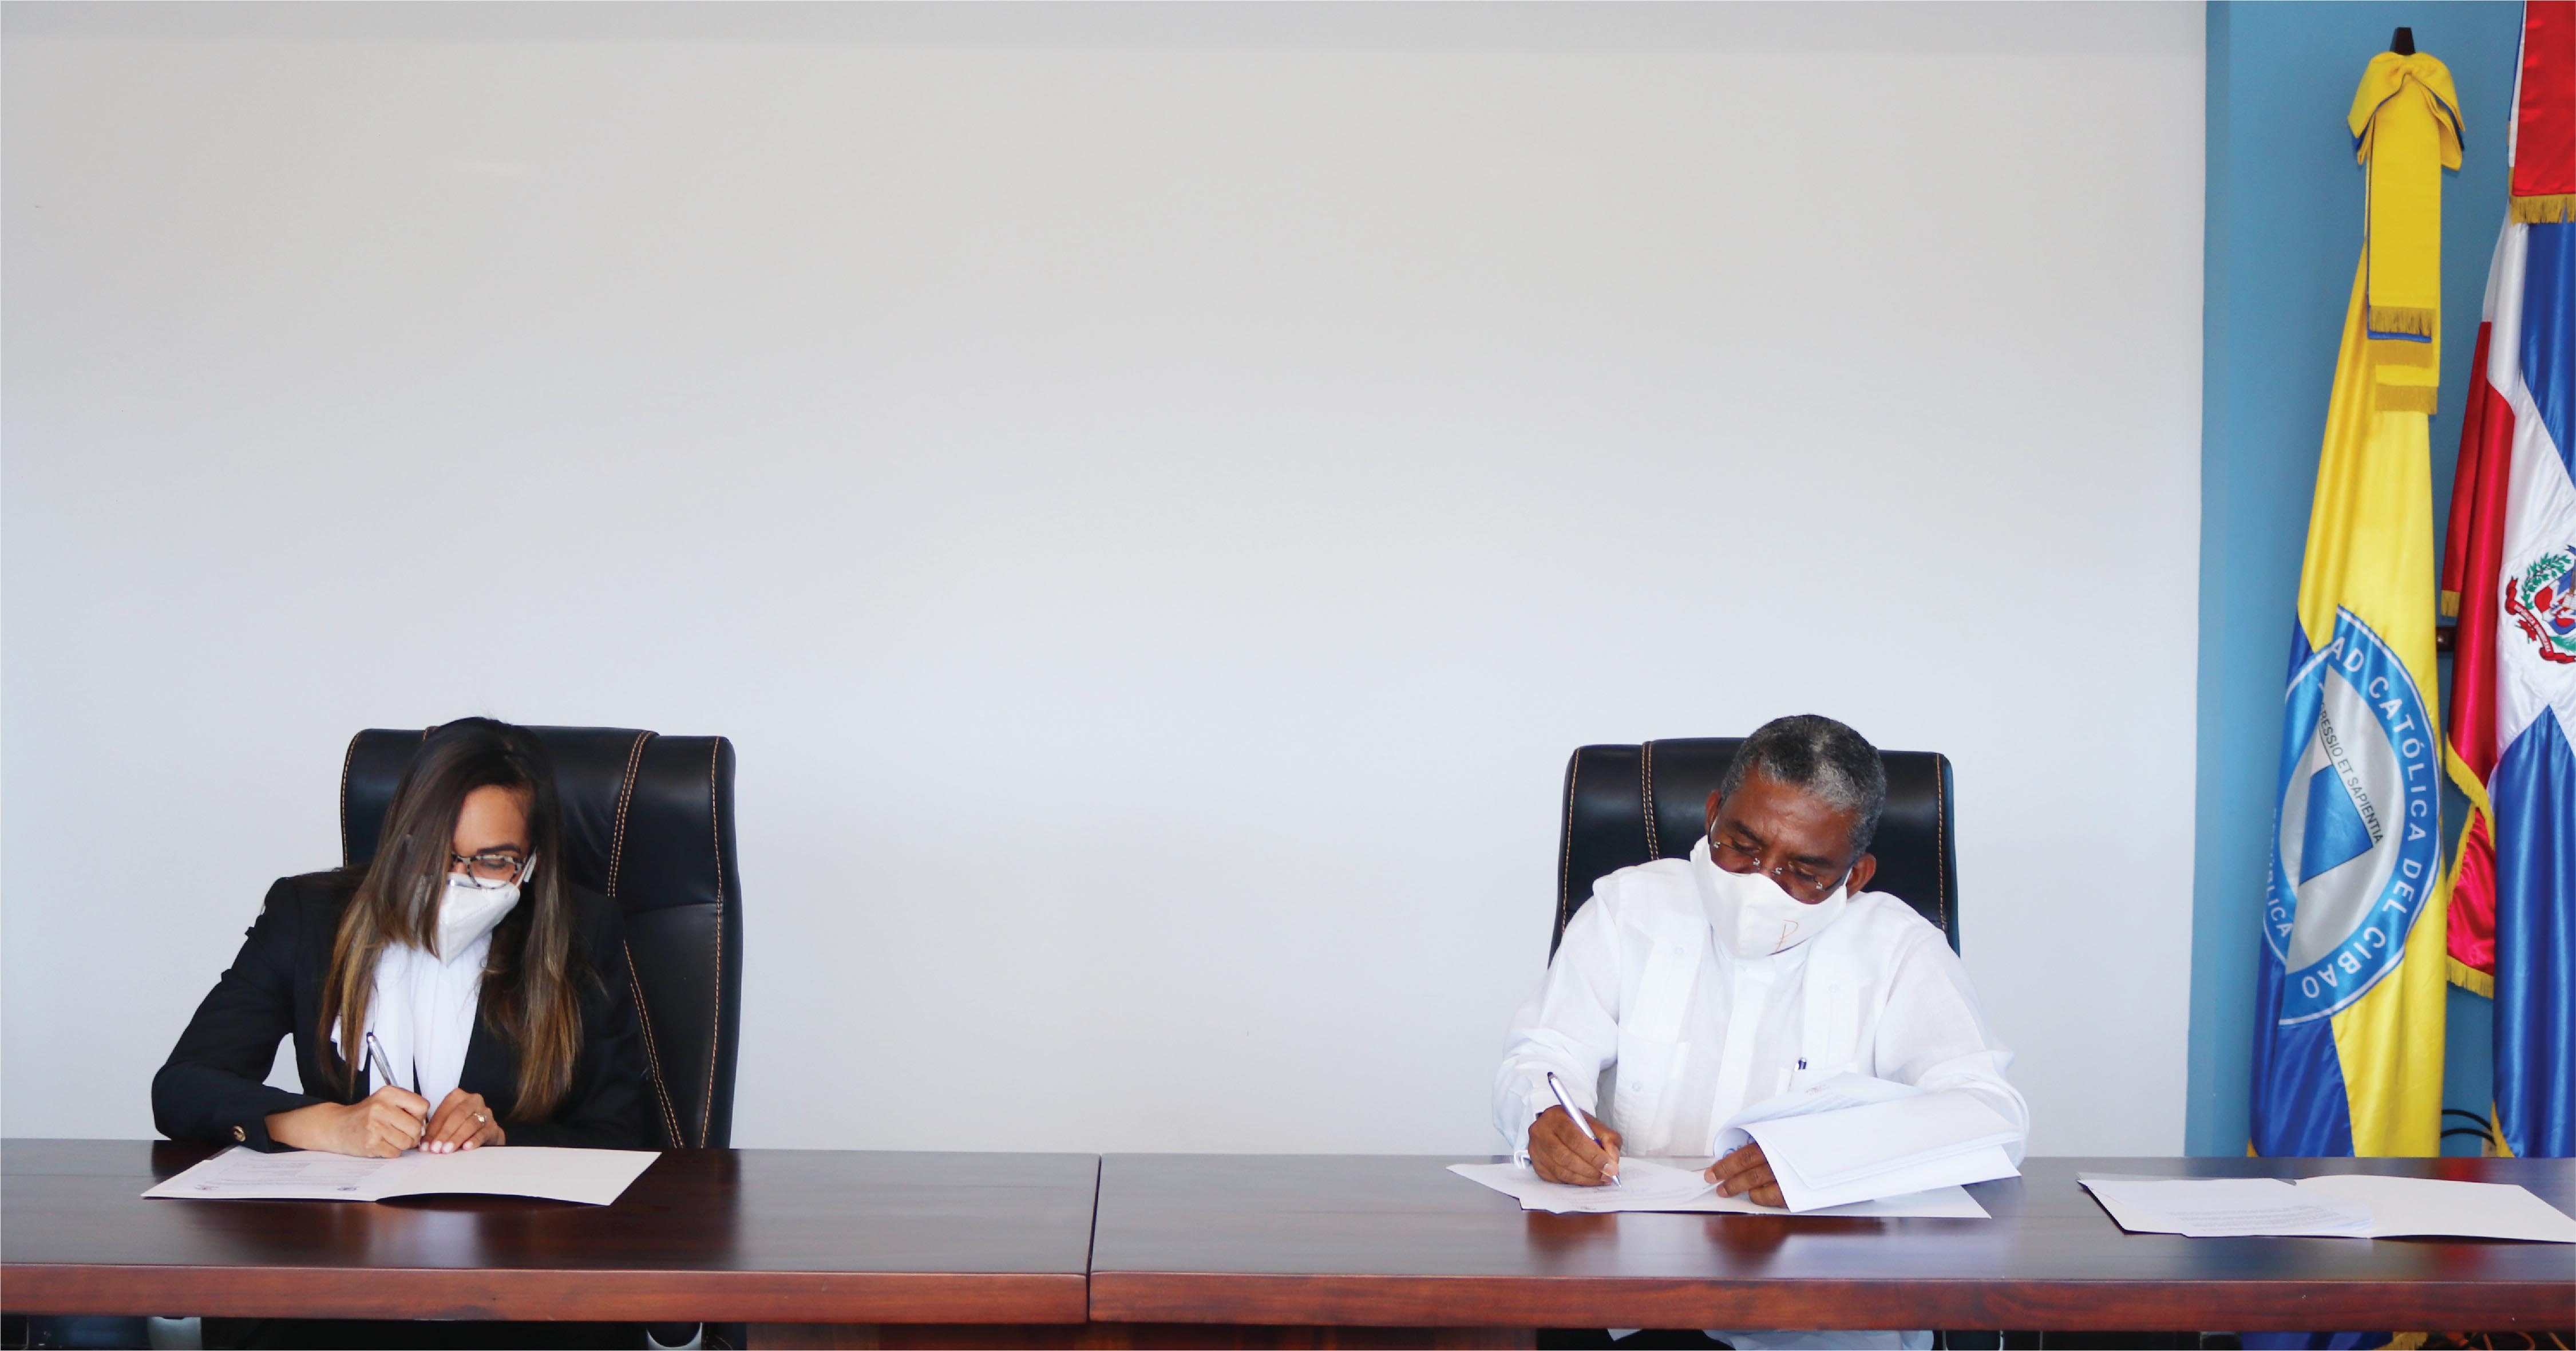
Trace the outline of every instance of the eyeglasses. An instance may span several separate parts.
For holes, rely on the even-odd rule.
[[[1710,841],[1712,858],[1722,870],[1738,873],[1767,873],[1799,900],[1820,901],[1829,895],[1846,874],[1819,876],[1811,869],[1789,862],[1767,867],[1759,855],[1749,850],[1741,849],[1711,836]]]
[[[471,885],[480,889],[495,889],[523,880],[531,860],[514,851],[488,851],[470,856],[450,853],[451,868]]]

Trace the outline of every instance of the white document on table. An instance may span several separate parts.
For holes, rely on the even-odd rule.
[[[408,1171],[417,1156],[407,1154],[390,1159],[364,1158],[310,1151],[263,1153],[238,1145],[201,1162],[143,1193],[146,1198],[207,1197],[259,1199],[336,1199],[373,1200],[387,1180]]]
[[[311,1151],[265,1153],[237,1145],[143,1192],[146,1198],[213,1199],[294,1199],[372,1201],[409,1196],[460,1194],[518,1196],[600,1205],[612,1203],[660,1155],[653,1151],[498,1146],[436,1155],[412,1151],[389,1159],[361,1158]]]
[[[2250,1236],[2368,1236],[2373,1214],[2368,1206],[2325,1195],[2308,1194],[2289,1182],[2273,1178],[2119,1179],[2086,1175],[2078,1179],[2121,1227],[2132,1232],[2174,1233],[2193,1237]]]
[[[1712,1159],[1662,1161],[1628,1157],[1621,1160],[1621,1181],[1613,1187],[1583,1187],[1544,1181],[1532,1169],[1511,1163],[1451,1165],[1450,1171],[1519,1200],[1523,1209],[1565,1213],[1661,1212],[1787,1215],[1795,1212],[1755,1203],[1745,1196],[1721,1197],[1703,1175]],[[1805,1213],[1880,1218],[1987,1218],[1989,1213],[1960,1187],[1953,1186]]]
[[[1683,1210],[1807,1217],[1911,1218],[1990,1218],[1990,1214],[1963,1186],[1949,1185],[1916,1192],[1801,1211],[1761,1205],[1744,1196],[1724,1197],[1713,1192]]]
[[[2371,1237],[2454,1236],[2576,1244],[2576,1221],[2519,1185],[2361,1174],[2327,1174],[2300,1180],[2301,1191],[2366,1205],[2374,1215]]]
[[[1607,1186],[1581,1186],[1544,1181],[1534,1170],[1513,1163],[1452,1165],[1450,1171],[1518,1199],[1525,1210],[1542,1210],[1560,1214],[1671,1210],[1680,1209],[1714,1192],[1714,1184],[1705,1180],[1700,1171],[1650,1159],[1621,1158],[1619,1181]]]
[[[2291,1182],[2272,1178],[2154,1179],[2083,1175],[2078,1180],[2125,1230],[2197,1237],[2246,1236],[2396,1237],[2445,1236],[2576,1243],[2576,1222],[2520,1186],[2360,1174],[2332,1174]]]
[[[2019,1133],[1988,1106],[1964,1092],[1927,1093],[1919,1088],[1856,1074],[1840,1074],[1815,1085],[1750,1106],[1719,1128],[1713,1151],[1722,1156],[1750,1141],[1759,1143],[1790,1210],[1803,1213],[2019,1175],[2005,1149]]]

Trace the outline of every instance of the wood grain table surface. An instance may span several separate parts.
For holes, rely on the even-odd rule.
[[[2079,1171],[2168,1176],[2307,1176],[2334,1170],[2519,1183],[2562,1210],[2576,1213],[2576,1161],[2497,1159],[2318,1160],[2033,1158],[2021,1177],[1971,1187],[1993,1218],[1889,1220],[1686,1214],[1560,1215],[1521,1211],[1515,1201],[1445,1171],[1452,1159],[1396,1156],[1104,1156],[1089,1301],[1093,1320],[1153,1323],[1544,1327],[2093,1329],[2496,1329],[2576,1326],[2576,1246],[2441,1239],[2193,1238],[2125,1234],[2075,1182]]]
[[[11,1313],[515,1319],[1079,1324],[1085,1317],[1085,1275],[1098,1165],[1095,1155],[711,1150],[666,1153],[609,1207],[498,1197],[421,1198],[384,1202],[143,1200],[138,1193],[215,1151],[160,1141],[0,1140],[0,1296]]]
[[[608,1208],[506,1198],[427,1198],[383,1203],[143,1200],[137,1193],[209,1154],[208,1148],[143,1141],[0,1141],[0,1298],[12,1313],[727,1321],[764,1324],[1013,1325],[1069,1345],[1079,1324],[1174,1328],[1891,1327],[2118,1329],[2499,1329],[2576,1325],[2576,1247],[2438,1239],[2198,1239],[2122,1233],[2074,1181],[2079,1171],[2181,1176],[2303,1176],[2346,1169],[2517,1183],[2576,1214],[2576,1163],[2560,1160],[2031,1159],[2023,1177],[1972,1188],[1994,1217],[1984,1221],[1659,1214],[1558,1216],[1535,1213],[1446,1171],[1447,1157],[933,1154],[845,1151],[685,1151],[664,1156]]]

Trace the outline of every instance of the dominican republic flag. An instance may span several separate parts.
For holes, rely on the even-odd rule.
[[[2446,767],[2473,807],[2455,859],[2446,946],[2452,980],[2494,998],[2494,1121],[2502,1147],[2516,1156],[2576,1155],[2576,438],[2576,73],[2576,0],[2535,0],[2527,6],[2512,142],[2512,202],[2491,264],[2458,462],[2443,576],[2442,606],[2458,616]]]

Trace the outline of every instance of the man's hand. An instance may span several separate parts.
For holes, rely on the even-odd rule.
[[[1562,1106],[1550,1107],[1537,1118],[1529,1132],[1531,1163],[1542,1180],[1581,1186],[1600,1186],[1615,1181],[1619,1168],[1620,1134],[1589,1115],[1585,1116],[1602,1143],[1595,1147]]]
[[[356,1104],[318,1103],[265,1118],[270,1137],[279,1143],[303,1149],[366,1157],[391,1158],[420,1143],[430,1109],[423,1097],[398,1087],[386,1086]]]
[[[1785,1202],[1773,1172],[1758,1143],[1748,1143],[1720,1159],[1704,1173],[1706,1180],[1717,1183],[1720,1195],[1730,1197],[1746,1193],[1755,1204],[1785,1208]]]
[[[505,1135],[482,1096],[458,1089],[450,1092],[429,1121],[422,1138],[422,1150],[431,1153],[446,1153],[505,1143]]]

